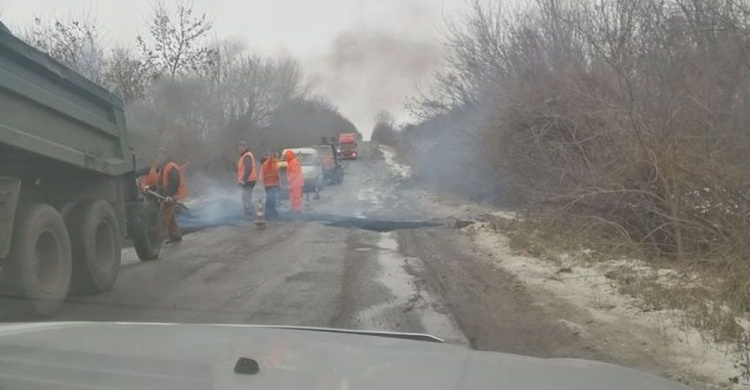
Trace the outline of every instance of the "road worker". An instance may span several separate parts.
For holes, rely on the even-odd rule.
[[[294,212],[302,212],[302,195],[304,184],[304,179],[301,166],[294,153],[288,149],[285,153],[287,164],[287,175],[289,195],[291,206],[291,210]]]
[[[136,177],[138,177],[138,185],[141,190],[151,189],[155,189],[158,183],[160,167],[156,160],[154,160],[150,167],[141,168],[136,171]]]
[[[166,148],[160,148],[157,152],[156,164],[159,173],[157,183],[157,192],[164,197],[160,209],[162,237],[164,236],[164,232],[168,232],[169,236],[167,243],[180,242],[182,238],[179,227],[177,223],[175,210],[176,206],[175,202],[182,200],[187,196],[187,192],[181,167],[172,160]]]
[[[276,207],[277,197],[280,187],[280,179],[278,162],[274,156],[269,153],[263,159],[261,167],[262,175],[261,175],[266,194],[265,207],[265,214],[267,219],[274,219],[278,218],[278,213]]]
[[[239,158],[237,164],[237,180],[238,184],[242,189],[242,200],[245,212],[248,217],[253,218],[254,216],[254,206],[252,200],[253,191],[256,183],[257,177],[254,155],[249,151],[247,143],[244,141],[240,141],[238,145]]]

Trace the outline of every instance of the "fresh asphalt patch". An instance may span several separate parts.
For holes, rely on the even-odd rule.
[[[284,222],[318,222],[327,226],[339,228],[359,229],[378,232],[389,232],[399,230],[415,229],[442,226],[442,223],[434,221],[408,220],[386,220],[382,219],[331,214],[315,213],[296,213],[282,212],[277,220]],[[183,234],[188,234],[209,228],[221,226],[233,226],[238,227],[248,220],[239,204],[233,201],[224,199],[202,202],[200,206],[179,214],[178,221]]]
[[[325,222],[326,226],[345,228],[354,228],[378,232],[389,232],[397,230],[406,230],[440,226],[443,224],[431,221],[396,221],[376,220],[353,218],[347,220],[331,222]]]

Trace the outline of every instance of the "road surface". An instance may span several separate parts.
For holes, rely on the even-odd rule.
[[[612,354],[582,341],[559,321],[581,315],[550,297],[541,298],[501,271],[488,265],[466,236],[438,217],[424,200],[424,193],[399,179],[376,151],[370,158],[348,163],[344,185],[324,188],[321,199],[307,202],[308,209],[301,220],[269,222],[266,230],[258,230],[252,222],[228,218],[229,225],[209,227],[187,234],[182,243],[165,246],[160,261],[139,262],[131,249],[124,250],[124,264],[115,288],[106,294],[71,297],[54,321],[80,320],[111,321],[265,324],[430,333],[447,341],[481,349],[547,357],[560,356],[597,359],[659,371],[636,355],[631,361],[626,353]]]

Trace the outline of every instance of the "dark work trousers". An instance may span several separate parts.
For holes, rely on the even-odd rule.
[[[277,200],[277,196],[280,188],[277,186],[270,186],[265,188],[266,193],[265,206],[265,215],[267,219],[278,219],[278,213],[276,208]]]
[[[181,235],[179,227],[176,221],[176,216],[175,203],[167,202],[162,202],[160,211],[161,227],[161,236],[162,240],[168,233],[169,239],[177,239],[181,238]]]

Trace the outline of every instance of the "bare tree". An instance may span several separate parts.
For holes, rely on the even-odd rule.
[[[60,62],[95,82],[101,83],[104,71],[104,50],[100,42],[96,20],[87,16],[82,16],[64,21],[57,18],[49,21],[39,18],[35,18],[33,23],[27,30],[22,33],[22,38],[32,45],[51,56]]]
[[[115,85],[120,88],[124,100],[126,104],[142,98],[150,81],[149,75],[144,62],[134,56],[132,52],[125,48],[118,47],[112,50],[110,57],[107,61],[104,77],[104,81]]]
[[[193,169],[207,171],[224,170],[233,158],[232,147],[238,139],[247,140],[253,148],[293,142],[295,136],[301,136],[302,129],[294,128],[291,133],[275,134],[274,115],[283,107],[288,111],[288,103],[302,98],[304,93],[303,76],[300,65],[294,60],[268,60],[245,52],[243,47],[235,42],[222,41],[211,45],[211,51],[215,53],[214,60],[206,72],[185,74],[174,79],[164,78],[156,81],[153,86],[145,88],[146,98],[134,105],[131,111],[130,123],[137,128],[145,143],[163,143],[179,145],[179,153],[191,157]]]
[[[383,110],[376,114],[375,119],[376,124],[381,124],[385,126],[394,127],[395,121],[393,116],[390,112],[386,110]]]
[[[387,111],[380,111],[375,117],[375,124],[372,132],[371,139],[375,142],[382,144],[391,145],[395,143],[397,138],[395,126],[395,121],[391,113]]]
[[[138,35],[137,44],[141,54],[154,75],[167,74],[172,80],[178,75],[190,72],[202,72],[209,68],[215,54],[211,48],[202,44],[212,28],[212,24],[206,13],[196,13],[192,4],[184,3],[178,4],[173,11],[162,2],[154,6],[154,14],[149,26],[149,34],[148,38]]]
[[[265,150],[276,150],[289,147],[310,145],[319,143],[322,137],[335,137],[340,133],[357,133],[356,127],[338,111],[336,107],[327,100],[321,97],[301,98],[297,97],[285,102],[274,111],[268,131],[259,142],[259,146]]]
[[[446,58],[447,68],[436,73],[433,82],[428,91],[412,101],[408,105],[413,114],[424,119],[445,113],[455,108],[472,106],[478,103],[495,83],[508,65],[505,57],[507,43],[510,38],[510,25],[517,23],[510,14],[506,15],[500,3],[487,2],[479,0],[473,0],[470,13],[457,21],[448,20],[448,30],[445,37],[445,45],[450,49]]]
[[[583,223],[603,223],[615,235],[639,242],[659,253],[680,260],[706,252],[737,253],[738,247],[750,251],[749,228],[745,210],[750,204],[750,180],[744,174],[750,167],[744,155],[750,148],[750,142],[743,127],[750,119],[750,50],[748,0],[724,1],[702,0],[616,0],[578,1],[539,0],[513,13],[479,1],[448,33],[449,61],[447,70],[437,75],[435,86],[415,105],[424,121],[412,131],[413,151],[435,152],[423,145],[459,145],[465,137],[451,138],[444,134],[452,131],[480,138],[485,160],[498,188],[510,182],[514,193],[528,205],[557,209]],[[446,143],[425,142],[430,128],[434,129],[433,137]],[[459,172],[445,172],[444,178],[456,176]]]

